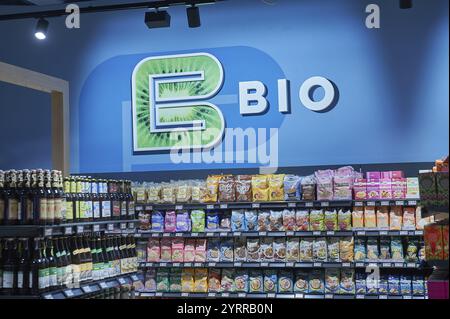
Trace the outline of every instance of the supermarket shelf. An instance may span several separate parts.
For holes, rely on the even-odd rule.
[[[250,202],[208,203],[184,203],[172,204],[152,204],[136,203],[136,211],[147,210],[176,210],[207,209],[257,209],[294,208],[315,208],[338,207],[367,206],[415,206],[420,201],[417,199],[409,199],[405,200],[366,200],[362,201],[346,200],[314,201],[294,201],[272,202]]]
[[[136,225],[140,220],[113,220],[109,221],[84,222],[74,223],[69,223],[57,225],[0,225],[0,237],[35,237],[59,235],[65,235],[78,234],[88,232],[110,231],[111,232],[124,232],[128,230],[132,231],[134,233]]]
[[[439,269],[447,269],[448,271],[449,265],[449,261],[448,259],[446,260],[430,260],[426,261],[426,264],[430,267],[435,267]]]
[[[322,294],[315,294],[293,293],[220,293],[180,293],[168,292],[138,292],[135,294],[139,297],[146,298],[233,298],[231,299],[240,298],[265,299],[271,299],[275,298],[280,299],[426,299],[426,296],[404,296],[372,295],[366,295]]]
[[[175,268],[359,268],[372,267],[385,268],[408,269],[417,269],[421,267],[421,264],[417,263],[393,262],[353,262],[349,263],[345,262],[186,262],[188,263],[180,262],[145,262],[139,264],[139,268],[143,269],[150,268],[160,268],[164,267]]]
[[[162,237],[167,237],[171,238],[176,237],[190,238],[195,237],[267,237],[310,237],[337,236],[335,237],[356,236],[423,236],[423,230],[403,230],[399,231],[379,230],[364,230],[342,231],[286,231],[268,232],[264,231],[260,232],[240,232],[220,231],[196,233],[188,232],[184,233],[180,232],[169,233],[146,231],[138,230],[134,237],[148,238],[151,237],[157,238]]]
[[[28,299],[40,299],[40,297],[39,296],[29,295],[0,295],[0,300],[9,300],[13,299],[16,300],[21,299],[19,300]]]

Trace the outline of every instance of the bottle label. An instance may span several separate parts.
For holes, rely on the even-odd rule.
[[[121,202],[119,201],[113,201],[113,216],[115,217],[119,217],[121,213]]]
[[[47,218],[47,199],[45,198],[41,198],[40,201],[40,219],[42,220],[46,220]]]
[[[122,218],[123,216],[127,216],[127,206],[125,202],[122,202],[121,207],[121,214]]]
[[[4,289],[13,288],[13,284],[14,272],[10,271],[3,271],[3,287]]]
[[[73,202],[71,201],[66,201],[65,204],[66,208],[65,211],[66,211],[65,215],[65,219],[68,220],[73,220]]]
[[[81,204],[79,201],[75,201],[74,203],[75,207],[75,218],[81,218],[80,214],[80,210]]]
[[[87,201],[86,204],[86,218],[92,218],[93,216],[93,205],[92,201]]]
[[[33,271],[29,271],[29,289],[32,289],[33,287],[33,277],[34,279],[33,275]]]
[[[63,281],[64,279],[64,275],[65,267],[57,267],[56,271],[57,285],[59,286],[65,281]]]
[[[4,214],[5,204],[3,199],[0,199],[0,221],[4,219]]]
[[[38,285],[39,289],[44,289],[48,287],[49,285],[49,269],[47,268],[43,268],[45,269],[39,269],[38,275],[39,277],[38,281]]]
[[[85,215],[87,215],[86,210],[87,212],[87,206],[85,201],[81,201],[80,203],[79,201],[79,218],[83,219],[88,217]]]
[[[55,200],[53,199],[47,199],[47,219],[50,220],[54,220],[55,216]]]
[[[29,220],[33,220],[34,218],[34,203],[32,199],[30,198],[29,197],[26,201],[26,219]]]
[[[134,216],[135,214],[135,206],[134,201],[130,201],[128,205],[129,205],[129,209],[128,214],[130,216]]]
[[[62,202],[61,198],[56,198],[54,201],[54,213],[55,219],[62,219]]]
[[[94,201],[96,202],[93,202],[93,217],[97,219],[98,218],[100,218],[100,203],[98,201]]]
[[[23,289],[23,283],[24,275],[22,271],[19,271],[17,274],[18,285],[16,286],[20,289]]]
[[[11,220],[18,220],[19,218],[19,213],[20,203],[16,200],[18,199],[9,199],[8,212],[8,219]]]
[[[52,287],[57,285],[57,268],[55,267],[51,267],[49,270],[49,285]]]
[[[109,201],[103,201],[102,204],[102,217],[110,218],[111,216],[111,202]]]

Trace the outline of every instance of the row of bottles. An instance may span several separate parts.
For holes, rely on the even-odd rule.
[[[95,233],[90,235],[74,236],[40,239],[6,239],[0,242],[0,292],[5,295],[34,295],[62,288],[77,288],[82,283],[110,278],[119,275],[137,271],[136,243],[133,236],[106,236]]]
[[[61,172],[56,170],[38,170],[10,170],[5,172],[0,170],[0,224],[11,225],[23,224],[28,225],[52,225],[64,223],[117,220],[130,220],[135,218],[134,201],[131,190],[131,181],[95,179],[82,176],[72,176],[63,179]]]

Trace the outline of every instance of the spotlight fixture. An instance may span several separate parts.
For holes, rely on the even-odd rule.
[[[170,27],[170,24],[171,18],[167,11],[158,11],[158,8],[156,11],[152,12],[146,12],[145,17],[145,22],[148,28],[157,28]]]
[[[400,0],[400,9],[408,9],[412,8],[413,5],[412,0]]]
[[[200,27],[201,23],[200,18],[199,9],[198,7],[193,5],[193,6],[187,8],[186,10],[187,14],[188,24],[190,28],[195,28]]]
[[[39,18],[39,19],[36,26],[35,33],[36,34],[34,34],[37,39],[42,40],[46,39],[49,22],[43,18]]]

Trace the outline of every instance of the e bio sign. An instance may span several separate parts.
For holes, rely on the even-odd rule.
[[[218,106],[208,101],[220,91],[224,81],[224,70],[219,60],[210,53],[196,53],[150,57],[142,60],[135,67],[132,76],[133,147],[135,151],[162,151],[174,149],[208,149],[218,144],[223,138],[225,127],[225,120],[223,114]],[[301,84],[298,97],[304,106],[313,111],[325,111],[330,108],[335,100],[336,93],[333,84],[327,78],[315,76],[308,79]],[[260,115],[267,111],[269,104],[266,98],[267,92],[265,84],[259,81],[239,82],[239,107],[241,115]],[[288,79],[278,79],[278,110],[282,113],[289,113],[289,92]],[[312,90],[317,87],[322,87],[324,91],[324,97],[318,101],[314,101],[310,95]]]

